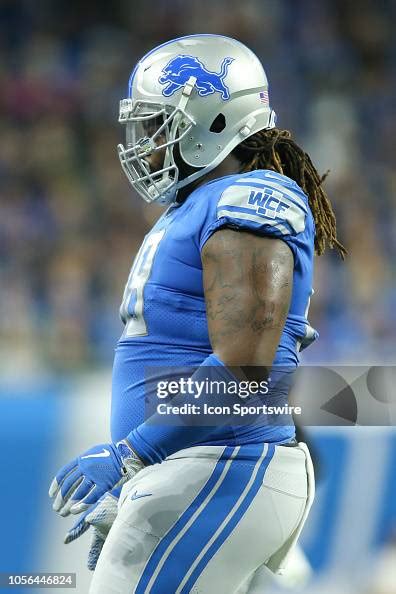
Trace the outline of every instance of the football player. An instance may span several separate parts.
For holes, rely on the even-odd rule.
[[[127,99],[121,100],[119,122],[125,127],[126,143],[118,147],[121,165],[134,189],[146,201],[167,204],[168,208],[147,235],[133,263],[120,309],[125,328],[116,350],[113,371],[111,426],[112,442],[93,446],[59,471],[50,488],[55,510],[62,514],[83,513],[65,539],[70,543],[92,525],[93,537],[88,566],[94,571],[90,594],[165,594],[186,593],[225,594],[247,592],[256,572],[264,565],[273,572],[279,571],[300,534],[313,499],[314,479],[308,448],[296,441],[293,423],[254,422],[242,425],[229,418],[215,426],[190,421],[164,423],[157,411],[147,420],[144,404],[156,397],[147,376],[162,382],[172,368],[191,369],[191,382],[210,380],[229,382],[238,377],[271,380],[273,370],[280,366],[295,369],[299,362],[299,352],[318,336],[306,319],[311,295],[314,251],[320,256],[328,245],[346,253],[337,239],[335,217],[318,174],[308,155],[296,144],[288,131],[277,128],[275,112],[270,108],[267,77],[258,58],[241,42],[220,35],[192,35],[166,42],[142,57],[130,76]],[[267,397],[287,403],[287,389],[275,383]]]

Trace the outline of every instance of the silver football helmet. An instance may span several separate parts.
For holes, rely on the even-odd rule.
[[[126,126],[126,144],[117,146],[122,167],[133,187],[148,202],[170,203],[175,200],[178,190],[212,170],[242,141],[260,130],[275,127],[276,113],[270,108],[267,76],[257,56],[239,41],[220,35],[201,34],[182,37],[163,44],[146,54],[134,68],[129,81],[128,98],[120,101],[119,122]],[[176,161],[179,157],[188,165],[198,169],[181,180]],[[146,158],[161,150],[160,168],[153,170]],[[179,155],[175,160],[175,146]]]

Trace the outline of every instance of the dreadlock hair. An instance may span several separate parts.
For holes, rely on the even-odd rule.
[[[290,131],[273,128],[259,131],[241,143],[232,151],[241,164],[241,173],[259,169],[270,169],[290,177],[304,190],[308,197],[316,228],[315,243],[315,250],[318,255],[323,254],[327,246],[337,249],[343,260],[347,253],[345,247],[337,240],[336,219],[332,206],[322,184],[328,173],[322,176],[319,175],[309,155],[302,150],[293,139]]]

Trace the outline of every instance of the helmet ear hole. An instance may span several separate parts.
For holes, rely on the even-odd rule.
[[[213,121],[209,129],[210,132],[216,133],[220,133],[225,129],[226,125],[226,119],[223,113],[219,113]]]

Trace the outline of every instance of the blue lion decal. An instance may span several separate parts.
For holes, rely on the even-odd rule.
[[[228,87],[224,83],[224,79],[228,72],[228,67],[235,59],[228,57],[224,58],[219,73],[208,70],[198,58],[190,55],[178,55],[170,60],[163,69],[161,75],[158,80],[160,84],[166,85],[162,92],[165,97],[171,96],[178,90],[183,87],[191,76],[196,77],[196,87],[200,96],[205,96],[219,92],[223,100],[228,100],[230,96]]]

